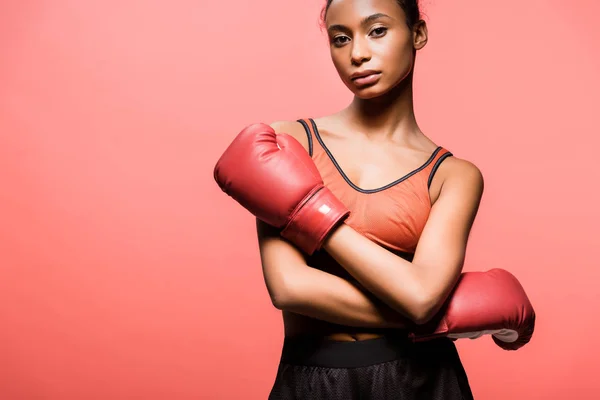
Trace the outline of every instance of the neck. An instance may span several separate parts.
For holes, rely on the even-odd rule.
[[[346,108],[345,112],[350,121],[362,131],[371,139],[377,139],[397,141],[405,141],[410,136],[421,133],[415,118],[414,111],[412,81],[412,72],[405,79],[384,95],[371,99],[363,99],[355,97],[351,104]]]

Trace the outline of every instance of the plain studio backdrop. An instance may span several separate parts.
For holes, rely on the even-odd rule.
[[[0,3],[0,396],[3,400],[184,399],[265,399],[273,383],[283,336],[280,314],[270,303],[261,272],[253,217],[218,188],[211,173],[215,162],[237,133],[249,123],[322,116],[345,106],[352,99],[330,62],[327,40],[317,23],[323,0],[205,1],[56,1],[26,0]],[[465,271],[505,268],[520,278],[539,316],[533,341],[518,352],[504,352],[488,337],[456,342],[477,399],[594,399],[600,389],[597,289],[600,276],[598,122],[600,99],[599,2],[592,0],[477,1],[424,1],[430,43],[418,54],[415,78],[416,115],[425,133],[459,157],[473,161],[483,172],[487,189],[470,239]]]

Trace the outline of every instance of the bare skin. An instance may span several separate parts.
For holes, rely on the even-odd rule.
[[[461,272],[469,233],[483,192],[483,179],[477,167],[468,161],[451,156],[441,164],[430,185],[431,213],[411,263],[361,236],[349,226],[343,225],[334,231],[325,242],[324,249],[337,263],[336,268],[324,270],[317,265],[308,265],[307,257],[270,227],[257,220],[257,228],[265,281],[274,305],[282,310],[286,336],[307,334],[348,341],[369,339],[380,336],[390,330],[403,330],[428,321],[439,309],[453,288]],[[344,109],[334,114],[315,119],[322,138],[350,180],[363,190],[382,187],[424,164],[438,146],[421,131],[415,118],[413,106],[412,79],[415,54],[427,44],[427,29],[423,20],[409,29],[404,12],[395,0],[334,0],[327,13],[326,18],[332,60],[342,80],[355,95],[353,101]],[[307,136],[301,125],[293,120],[271,123],[276,132],[291,134],[308,150]],[[375,79],[366,84],[352,79],[354,73],[375,70]]]

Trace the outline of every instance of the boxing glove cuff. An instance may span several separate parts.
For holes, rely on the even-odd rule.
[[[318,185],[306,197],[304,201],[299,204],[290,216],[289,221],[281,232],[281,236],[295,244],[303,251],[310,255],[319,250],[330,232],[334,229],[336,225],[344,221],[348,216],[350,212],[347,208],[329,189],[322,185]]]

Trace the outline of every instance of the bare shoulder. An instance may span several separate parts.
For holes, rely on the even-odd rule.
[[[442,183],[441,189],[443,193],[445,188],[461,192],[466,195],[475,199],[481,198],[484,188],[484,178],[480,169],[471,161],[453,156],[448,158],[439,166],[439,172],[441,173]]]
[[[309,151],[309,145],[307,133],[301,123],[297,121],[275,121],[270,124],[277,134],[285,133],[293,137],[300,142],[307,152]]]

